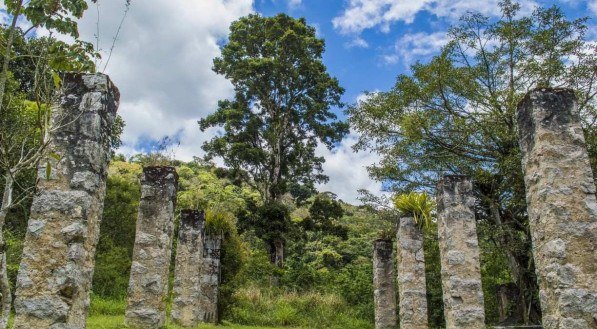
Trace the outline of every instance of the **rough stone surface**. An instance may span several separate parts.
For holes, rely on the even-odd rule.
[[[472,192],[472,181],[465,176],[447,175],[440,180],[437,187],[438,234],[440,252],[442,285],[444,305],[444,312],[447,328],[485,328],[484,302],[481,281],[479,251],[474,210],[473,207],[475,202]]]
[[[397,328],[396,304],[396,292],[394,280],[394,266],[392,256],[392,240],[377,240],[373,242],[373,276],[374,296],[375,318],[375,329],[393,329]]]
[[[204,230],[205,226],[204,214],[202,212],[193,210],[183,210],[180,217],[181,219],[178,237],[178,241],[176,253],[175,270],[173,289],[173,299],[171,315],[174,322],[185,327],[196,327],[203,319],[199,305],[201,298],[201,284],[199,275],[203,261],[203,256],[205,236]]]
[[[203,249],[203,262],[200,271],[200,275],[201,293],[199,303],[199,317],[203,322],[210,323],[218,323],[219,319],[218,306],[218,295],[221,272],[220,262],[221,252],[222,236],[215,234],[206,234]]]
[[[138,217],[136,225],[136,235],[133,253],[125,317],[125,322],[129,327],[138,328],[162,328],[165,323],[169,268],[171,253],[174,222],[174,214],[178,178],[174,167],[144,167],[141,179],[141,197]]]
[[[592,173],[574,92],[566,89],[538,89],[528,93],[518,107],[518,118],[519,140],[522,152],[526,194],[536,270],[540,288],[540,298],[544,328],[597,328],[597,206],[594,177]]]
[[[412,217],[402,217],[399,222],[397,237],[397,265],[398,273],[397,280],[399,296],[399,308],[400,328],[405,329],[424,329],[428,328],[428,320],[426,291],[425,264],[423,246],[423,236],[422,231],[415,222]]]
[[[106,74],[66,74],[63,79],[63,91],[52,115],[53,131],[49,137],[48,155],[39,163],[37,192],[33,200],[16,287],[14,328],[22,329],[60,327],[75,329],[84,328],[89,304],[89,298],[94,266],[94,259],[102,214],[108,163],[110,156],[110,139],[111,129],[119,103],[119,93]]]

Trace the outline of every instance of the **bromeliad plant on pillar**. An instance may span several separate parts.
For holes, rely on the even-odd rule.
[[[432,219],[432,213],[435,206],[435,203],[427,193],[421,193],[411,192],[408,193],[396,195],[393,200],[396,208],[402,216],[412,216],[416,224],[422,229],[430,226]]]

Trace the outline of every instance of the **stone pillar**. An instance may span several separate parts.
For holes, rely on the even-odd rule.
[[[477,237],[474,207],[475,200],[472,193],[472,182],[467,176],[447,175],[440,180],[437,187],[438,236],[439,242],[444,310],[447,328],[485,328],[484,303],[481,281],[478,241]]]
[[[166,303],[168,291],[168,280],[174,222],[174,214],[178,177],[174,167],[157,166],[144,168],[141,180],[141,199],[139,205],[139,212],[136,227],[136,235],[129,282],[125,320],[127,326],[135,328],[160,328],[165,325],[166,309]]]
[[[35,328],[85,328],[94,264],[94,259],[103,209],[108,164],[110,157],[110,133],[119,103],[119,93],[106,74],[73,74],[64,75],[60,103],[53,109],[52,118],[53,129],[49,137],[48,155],[40,162],[38,173],[37,192],[34,196],[17,279],[14,328],[24,329]]]
[[[394,281],[394,266],[392,256],[392,240],[379,239],[373,242],[373,277],[374,297],[375,319],[375,329],[397,329],[396,304],[396,291]]]
[[[399,297],[399,315],[401,329],[428,329],[428,324],[425,270],[425,263],[423,245],[423,234],[421,228],[417,225],[412,217],[401,217],[399,223],[397,237],[397,261],[398,277],[397,277]]]
[[[218,298],[221,269],[220,264],[222,237],[220,235],[212,234],[206,234],[205,239],[203,257],[203,263],[201,267],[200,277],[201,287],[201,294],[199,304],[199,317],[206,323],[219,323],[218,310]]]
[[[204,319],[199,312],[199,305],[201,293],[200,277],[199,275],[203,260],[204,243],[205,239],[204,231],[205,223],[204,215],[202,212],[193,210],[182,210],[180,217],[180,224],[176,254],[175,274],[173,288],[173,301],[171,315],[174,322],[185,327],[195,327]]]
[[[526,195],[536,271],[539,283],[541,304],[544,328],[597,328],[597,206],[594,177],[592,173],[574,91],[565,89],[537,89],[528,93],[518,106],[519,143],[522,151]]]

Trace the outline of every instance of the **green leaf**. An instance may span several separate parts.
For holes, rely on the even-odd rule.
[[[47,181],[48,179],[49,181],[51,174],[52,170],[50,162],[47,162],[46,165],[45,173]]]
[[[61,84],[61,79],[58,74],[54,71],[52,71],[52,74],[54,85],[56,89],[60,88]]]

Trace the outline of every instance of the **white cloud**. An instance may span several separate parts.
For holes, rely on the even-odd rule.
[[[348,48],[358,47],[356,48],[368,48],[369,46],[369,45],[364,39],[360,37],[357,37],[344,45]]]
[[[386,64],[394,64],[400,62],[407,66],[413,63],[416,59],[423,59],[439,52],[442,47],[447,44],[449,40],[447,33],[442,31],[428,34],[423,32],[403,35],[395,44],[391,54],[383,55],[382,58]]]
[[[119,112],[127,123],[123,136],[124,147],[121,151],[133,153],[140,151],[135,146],[143,138],[157,139],[174,135],[180,137],[180,146],[174,149],[178,158],[188,160],[194,155],[201,155],[201,143],[213,136],[213,131],[200,133],[196,120],[214,111],[218,100],[232,96],[232,88],[229,82],[211,70],[212,60],[220,54],[218,42],[226,37],[231,22],[253,11],[253,0],[154,0],[150,2],[142,1],[133,1],[106,72],[120,89],[121,101]],[[100,47],[105,60],[124,9],[124,1],[100,1]],[[97,12],[92,4],[79,24],[82,39],[95,43]]]
[[[590,0],[587,5],[589,9],[593,15],[597,15],[597,0]]]
[[[288,3],[289,7],[294,8],[300,6],[302,4],[302,0],[288,0]]]
[[[329,150],[323,145],[317,146],[316,155],[325,157],[326,161],[323,165],[324,173],[329,176],[329,181],[325,184],[320,184],[318,187],[319,192],[330,191],[338,195],[343,201],[355,204],[360,203],[357,199],[359,189],[366,189],[376,195],[382,195],[382,184],[369,178],[366,167],[379,161],[380,157],[376,154],[362,151],[357,153],[353,152],[351,146],[357,142],[358,136],[352,131],[340,144],[336,149]]]
[[[333,23],[334,27],[344,34],[359,33],[364,30],[379,27],[382,32],[389,32],[391,24],[400,21],[409,24],[413,22],[417,14],[422,11],[426,11],[438,17],[454,20],[458,18],[468,11],[473,11],[492,16],[499,15],[499,0],[472,1],[468,0],[349,0],[348,6],[341,15],[333,19]],[[530,12],[536,3],[533,1],[525,1],[521,3],[522,7],[522,12],[526,13]]]

